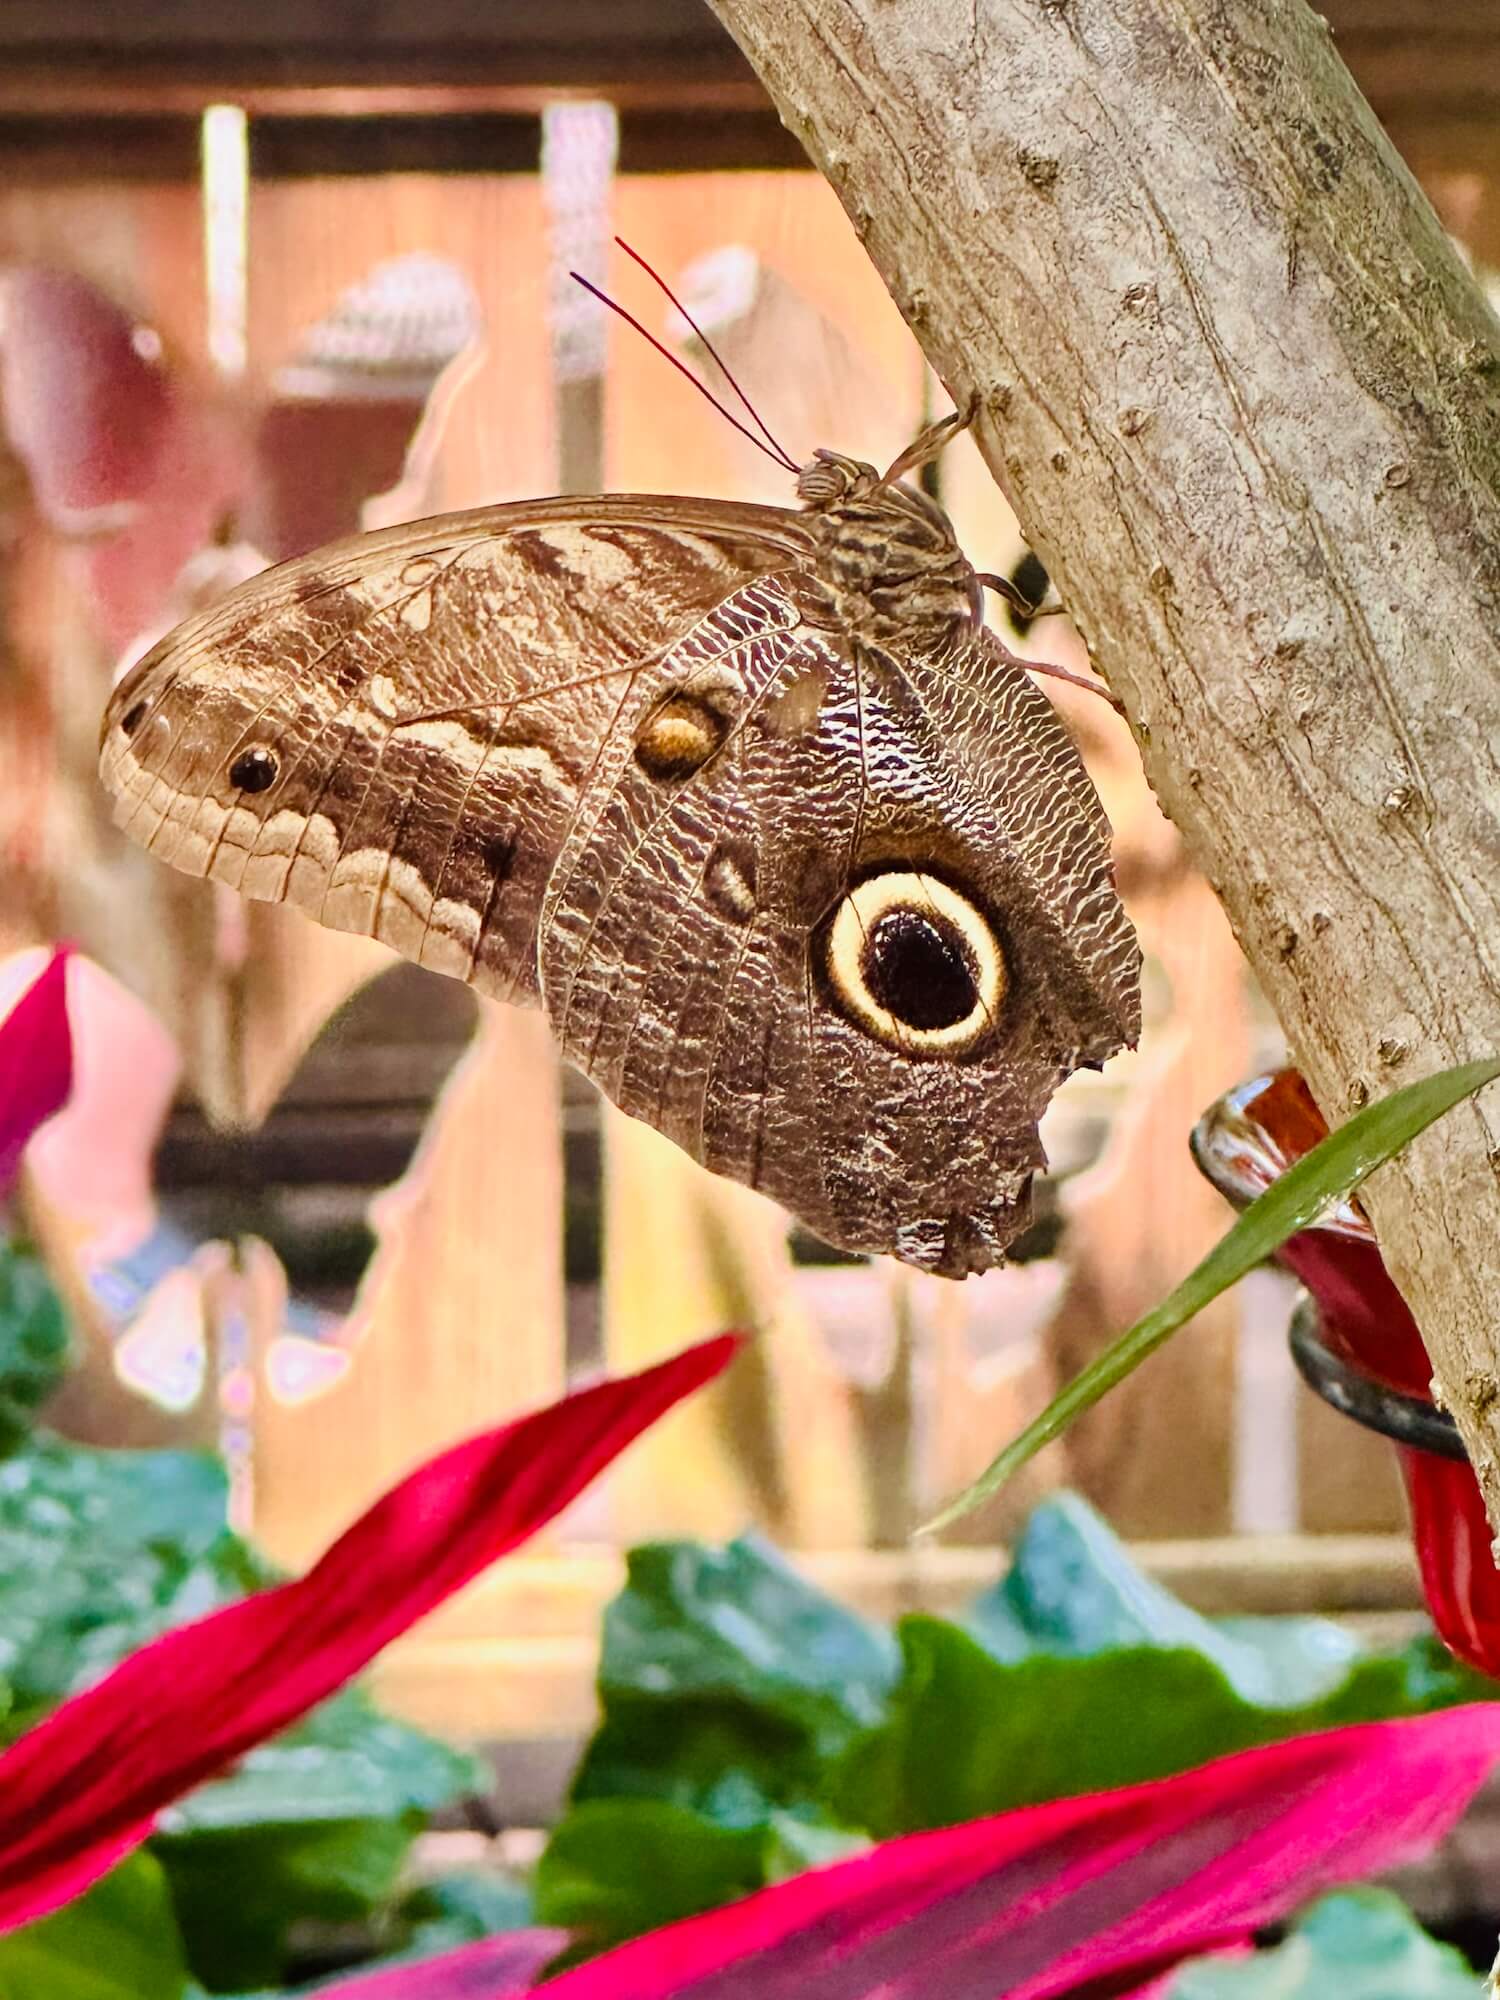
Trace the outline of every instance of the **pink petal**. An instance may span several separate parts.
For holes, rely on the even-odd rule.
[[[565,1932],[535,1928],[490,1938],[416,1963],[401,1964],[320,1987],[317,1992],[329,2000],[494,2000],[494,1996],[526,1993],[532,1989],[535,1979],[568,1941]]]
[[[63,1106],[72,1088],[72,1047],[66,997],[68,952],[56,950],[41,973],[0,1022],[0,1196],[9,1190],[18,1172],[23,1151],[35,1130]]]
[[[352,1677],[386,1643],[557,1514],[632,1440],[682,1397],[722,1371],[740,1343],[726,1334],[632,1377],[601,1382],[528,1417],[458,1445],[425,1464],[376,1502],[303,1577],[219,1610],[138,1650],[96,1685],[63,1704],[0,1758],[0,1931],[41,1916],[79,1892],[148,1832],[163,1806],[296,1718]]]
[[[66,1220],[66,1240],[86,1246],[90,1261],[125,1253],[144,1240],[157,1221],[151,1162],[176,1089],[182,1065],[171,1037],[145,1004],[91,959],[77,954],[70,964],[68,1001],[73,1045],[73,1087],[68,1104],[37,1138],[28,1155],[28,1192]]]
[[[1011,1812],[992,1819],[904,1838],[624,1946],[546,1985],[547,2000],[939,2000],[1058,2000],[1106,1980],[1149,1979],[1184,1955],[1236,1941],[1332,1884],[1355,1880],[1423,1853],[1446,1831],[1500,1756],[1500,1704],[1486,1704],[1321,1733],[1227,1757],[1167,1780]],[[488,2000],[511,2000],[512,1988],[477,1989]]]
[[[157,616],[185,560],[213,540],[218,522],[236,506],[249,470],[241,423],[226,409],[216,408],[186,377],[163,361],[157,336],[98,288],[77,274],[41,267],[21,267],[4,281],[5,340],[0,349],[0,414],[12,447],[26,468],[37,505],[50,526],[79,545],[89,598],[105,635],[117,650]]]

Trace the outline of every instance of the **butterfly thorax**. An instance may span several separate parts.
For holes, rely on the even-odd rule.
[[[838,621],[868,641],[942,644],[973,625],[982,612],[982,593],[945,512],[925,493],[900,481],[887,481],[873,466],[821,449],[799,475],[798,490],[817,541],[819,576],[832,595]]]

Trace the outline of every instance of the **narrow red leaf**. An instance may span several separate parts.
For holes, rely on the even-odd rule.
[[[41,973],[0,1022],[0,1197],[9,1190],[18,1172],[22,1154],[34,1131],[63,1106],[72,1089],[73,1055],[66,996],[68,952],[56,950]]]
[[[534,1928],[490,1938],[416,1963],[404,1963],[318,1987],[319,2000],[494,2000],[494,1996],[528,1993],[538,1976],[568,1941],[566,1932]]]
[[[725,1334],[632,1377],[605,1381],[433,1458],[376,1502],[302,1578],[248,1598],[167,1634],[131,1655],[98,1684],[66,1702],[0,1757],[0,1931],[41,1916],[79,1892],[150,1831],[156,1814],[169,1802],[288,1724],[351,1678],[386,1643],[561,1511],[621,1450],[677,1401],[718,1374],[737,1350],[738,1338]]]
[[[1238,1940],[1324,1889],[1416,1857],[1445,1833],[1500,1756],[1500,1704],[1485,1703],[1415,1718],[1347,1727],[1244,1752],[1163,1781],[1009,1812],[996,1818],[897,1840],[719,1910],[639,1939],[546,1984],[548,2000],[907,2000],[1052,2000],[1151,1976],[1190,1953]],[[473,1988],[474,2000],[511,2000],[518,1988]]]

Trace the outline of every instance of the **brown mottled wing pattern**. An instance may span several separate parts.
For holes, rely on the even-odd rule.
[[[1136,941],[1114,894],[1104,815],[1052,706],[971,613],[972,574],[938,509],[855,462],[822,453],[798,480],[808,511],[641,498],[530,503],[417,524],[354,540],[258,577],[163,641],[116,690],[106,720],[101,767],[126,830],[167,861],[384,942],[499,997],[543,1002],[566,1053],[627,1111],[649,1120],[709,1167],[771,1193],[825,1238],[958,1276],[997,1263],[1024,1220],[1042,1110],[1067,1073],[1133,1039],[1138,1022]]]
[[[268,571],[171,634],[131,671],[110,700],[100,766],[121,826],[165,861],[264,899],[288,901],[327,925],[375,936],[406,955],[503,998],[536,999],[536,922],[551,869],[608,744],[653,697],[661,658],[747,577],[797,561],[804,547],[799,515],[774,508],[628,499],[507,505],[366,535]]]
[[[1036,1123],[1060,1080],[1081,1062],[1105,1057],[1136,1032],[1135,941],[1109,885],[1107,825],[1075,751],[1046,699],[982,630],[941,652],[897,658],[831,630],[815,584],[772,573],[741,586],[663,666],[671,686],[728,697],[733,721],[718,753],[685,784],[665,791],[633,762],[629,740],[614,742],[584,796],[543,905],[542,980],[547,1008],[567,1052],[626,1110],[656,1125],[711,1168],[774,1194],[824,1237],[956,1274],[996,1262],[1024,1219],[1031,1173],[1042,1161]],[[1002,936],[1010,980],[998,1031],[965,1061],[918,1061],[876,1042],[828,1001],[819,935],[853,881],[909,856],[976,896]]]

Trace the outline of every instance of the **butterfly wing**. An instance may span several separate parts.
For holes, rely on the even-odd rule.
[[[361,933],[502,998],[542,999],[565,1051],[625,1110],[658,1126],[706,1165],[772,1194],[828,1240],[956,1275],[996,1263],[1024,1221],[1040,1115],[1061,1077],[1134,1037],[1136,945],[1114,895],[1103,814],[1051,705],[982,631],[900,656],[851,636],[816,565],[801,514],[703,502],[612,499],[499,508],[363,537],[259,576],[168,637],[119,686],[106,717],[102,768],[123,825],[166,861]]]
[[[1109,1056],[1138,1030],[1135,940],[1112,889],[1107,825],[1074,749],[1046,698],[982,631],[939,651],[900,659],[848,639],[806,577],[767,573],[733,593],[660,668],[673,733],[699,728],[694,768],[652,757],[651,710],[634,738],[615,736],[584,794],[543,903],[541,958],[544,1001],[566,1051],[627,1111],[656,1125],[709,1167],[774,1195],[826,1239],[958,1276],[996,1263],[1025,1222],[1040,1116],[1059,1082],[1081,1063]],[[884,1006],[870,1003],[870,955],[888,941]],[[945,977],[958,996],[943,1018]]]
[[[261,574],[173,631],[116,688],[105,719],[100,768],[123,828],[168,863],[264,899],[290,902],[327,925],[377,937],[405,955],[506,999],[536,997],[536,921],[547,880],[606,744],[651,697],[654,664],[746,578],[799,559],[799,517],[773,508],[630,498],[517,504],[427,521],[356,538]]]

